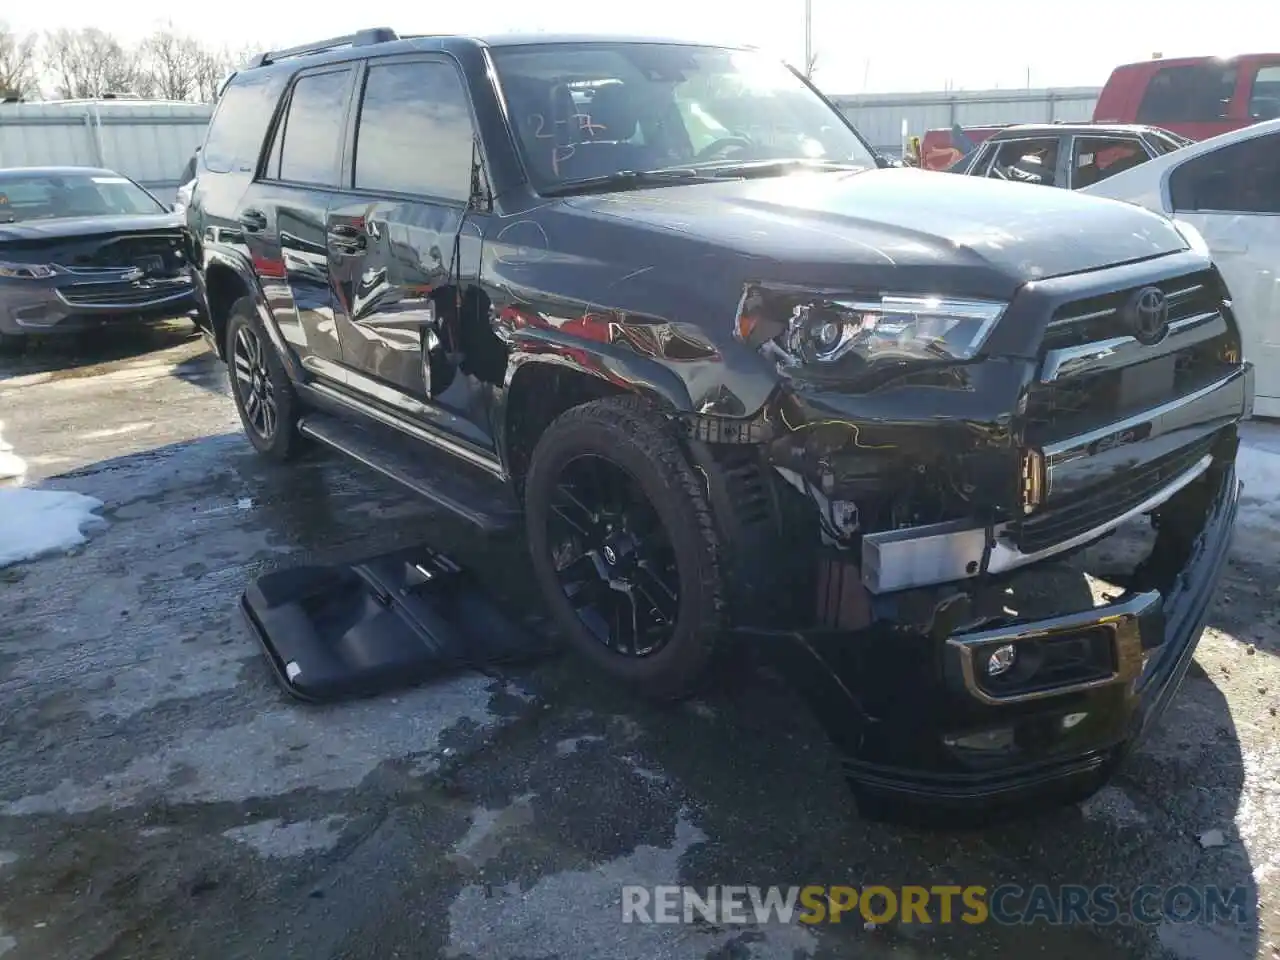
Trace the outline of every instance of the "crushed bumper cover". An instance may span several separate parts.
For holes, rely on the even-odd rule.
[[[1206,613],[1230,546],[1241,488],[1232,460],[1218,463],[1202,481],[1203,520],[1195,537],[1183,543],[1180,569],[1166,571],[1157,587],[1133,588],[1087,609],[975,632],[949,632],[938,619],[930,632],[901,626],[911,618],[880,608],[871,626],[856,632],[821,630],[787,631],[744,630],[768,659],[805,697],[842,756],[843,770],[859,798],[898,804],[974,810],[1078,799],[1096,790],[1166,708],[1185,676],[1202,632]],[[1056,637],[1105,644],[1107,669],[1043,689],[1007,694],[983,685],[982,672],[991,650],[1007,645],[1027,651]]]

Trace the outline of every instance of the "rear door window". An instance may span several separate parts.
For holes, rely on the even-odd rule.
[[[237,172],[250,173],[256,168],[265,135],[286,81],[284,74],[268,71],[250,71],[233,78],[220,97],[201,152],[203,166],[212,172],[221,173]]]
[[[1212,212],[1280,214],[1280,168],[1275,159],[1280,153],[1280,132],[1240,141],[1188,160],[1170,174],[1169,185],[1173,210],[1179,212]]]
[[[1258,67],[1253,83],[1247,111],[1251,119],[1258,121],[1274,119],[1280,116],[1280,64]]]
[[[1146,150],[1136,138],[1118,137],[1078,137],[1074,139],[1072,163],[1072,189],[1078,189],[1089,186],[1117,173],[1138,165],[1149,158]]]
[[[1238,68],[1234,65],[1205,63],[1165,67],[1158,70],[1148,84],[1137,112],[1136,122],[1157,125],[1175,123],[1219,121],[1227,117],[1238,79]]]
[[[339,184],[341,144],[352,73],[349,68],[335,71],[302,75],[294,85],[281,131],[278,178],[285,182],[332,187]]]
[[[370,65],[366,81],[357,128],[353,184],[357,190],[406,194],[464,203],[470,198],[474,136],[470,106],[461,77],[454,65],[441,61],[410,61]]]

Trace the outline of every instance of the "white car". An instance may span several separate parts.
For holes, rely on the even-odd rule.
[[[1280,418],[1280,122],[1277,118],[1180,148],[1079,191],[1135,203],[1194,227],[1205,242],[1230,291],[1243,338],[1245,356],[1256,364],[1256,415]]]

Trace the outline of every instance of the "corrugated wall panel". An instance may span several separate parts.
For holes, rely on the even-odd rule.
[[[165,202],[172,200],[178,177],[191,154],[203,139],[212,105],[150,101],[76,101],[62,102],[0,105],[0,167],[43,165],[97,165],[109,167],[144,184]]]
[[[832,98],[871,143],[887,154],[900,154],[902,122],[906,119],[910,135],[921,135],[929,129],[947,128],[956,122],[966,127],[1009,123],[1041,123],[1056,121],[1089,121],[1101,88],[1084,87],[1019,90],[1002,90],[837,96]]]

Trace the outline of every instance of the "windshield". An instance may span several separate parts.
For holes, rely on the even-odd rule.
[[[38,174],[0,177],[0,223],[65,218],[83,218],[164,213],[164,207],[140,187],[125,177],[102,174]]]
[[[871,168],[876,165],[871,152],[843,118],[782,63],[764,55],[747,51],[677,44],[592,42],[496,48],[491,52],[522,158],[536,187],[543,188],[589,178],[678,167],[716,169],[754,163],[793,160]]]

